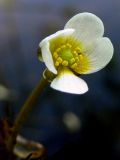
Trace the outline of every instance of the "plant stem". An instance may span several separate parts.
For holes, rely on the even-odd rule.
[[[11,135],[10,136],[7,141],[7,150],[8,148],[9,152],[13,152],[13,148],[16,142],[16,138],[22,125],[27,117],[27,116],[35,103],[37,99],[37,98],[42,91],[46,85],[47,84],[47,80],[46,80],[42,77],[35,88],[34,88],[32,92],[24,104],[21,108],[21,109],[16,118],[13,126]]]

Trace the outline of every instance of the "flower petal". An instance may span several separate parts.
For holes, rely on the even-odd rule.
[[[75,29],[75,32],[73,34],[77,39],[84,43],[88,43],[92,41],[91,40],[98,38],[103,36],[104,32],[104,28],[103,23],[97,16],[91,13],[83,12],[85,13],[80,13],[71,18],[66,24],[64,29],[71,28]]]
[[[42,56],[43,60],[44,61],[46,66],[47,66],[48,70],[54,73],[55,74],[57,74],[57,71],[54,65],[54,64],[51,52],[49,46],[50,46],[49,42],[50,40],[59,36],[71,35],[74,31],[74,29],[67,29],[59,31],[54,34],[52,34],[52,35],[47,37],[40,42],[39,47],[41,47]]]
[[[98,71],[105,67],[110,61],[113,55],[114,49],[112,44],[109,38],[105,37],[104,38],[96,39],[98,40],[94,41],[90,48],[89,47],[85,53],[88,57],[88,58],[90,61],[90,70],[88,70],[85,74],[97,72]]]
[[[43,60],[49,71],[54,72],[52,73],[57,74],[57,71],[54,65],[53,59],[49,49],[49,42],[48,41],[44,41],[46,42],[42,43],[41,52],[42,50],[42,56]]]
[[[52,81],[51,86],[54,89],[64,92],[76,94],[82,94],[88,91],[88,87],[85,81],[80,78],[76,76],[69,70],[62,70],[60,74],[58,74],[58,76]]]

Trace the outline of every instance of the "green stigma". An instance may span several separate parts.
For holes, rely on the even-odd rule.
[[[70,49],[66,48],[68,49],[65,49],[59,53],[59,55],[62,59],[67,61],[70,62],[70,61],[73,57],[73,55]]]

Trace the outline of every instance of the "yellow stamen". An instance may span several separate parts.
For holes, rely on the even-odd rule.
[[[61,57],[58,57],[57,60],[59,63],[63,63],[61,62],[63,61]]]
[[[62,49],[66,48],[66,45],[62,45],[61,47]]]
[[[80,52],[80,48],[78,47],[77,47],[74,49],[78,52]]]
[[[75,56],[78,56],[78,54],[75,50],[73,53]]]
[[[59,66],[59,62],[57,60],[55,63],[56,68],[57,67]]]
[[[75,62],[75,58],[72,58],[70,61],[71,64]]]
[[[78,63],[79,60],[78,56],[77,58],[76,56],[75,59]]]
[[[62,49],[60,48],[59,48],[55,51],[58,52]]]
[[[50,50],[52,54],[53,58],[54,64],[57,70],[60,70],[58,69],[63,67],[61,66],[66,66],[70,69],[71,68],[75,73],[79,73],[79,74],[87,72],[90,68],[90,62],[89,58],[85,52],[84,54],[84,45],[80,42],[75,39],[71,36],[64,36],[62,35],[50,40]]]
[[[54,52],[53,56],[56,60],[58,57],[58,56],[57,52]]]
[[[68,66],[68,61],[64,60],[62,63],[63,66]]]
[[[75,63],[70,67],[73,69],[77,67],[77,63]]]
[[[73,47],[68,43],[65,45],[70,48]]]
[[[79,55],[80,60],[84,59],[83,58],[83,55]]]

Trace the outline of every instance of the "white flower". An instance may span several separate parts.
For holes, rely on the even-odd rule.
[[[111,59],[113,55],[113,46],[109,38],[105,37],[103,37],[104,31],[104,27],[102,22],[96,15],[89,13],[80,13],[71,18],[66,24],[63,30],[57,32],[47,37],[40,42],[39,46],[41,49],[42,57],[38,56],[41,61],[41,58],[47,67],[47,69],[56,75],[54,79],[53,79],[51,83],[51,87],[57,90],[65,92],[77,94],[81,94],[86,92],[88,91],[88,87],[85,81],[78,77],[77,75],[80,74],[86,74],[96,72],[98,71],[107,65]]]

